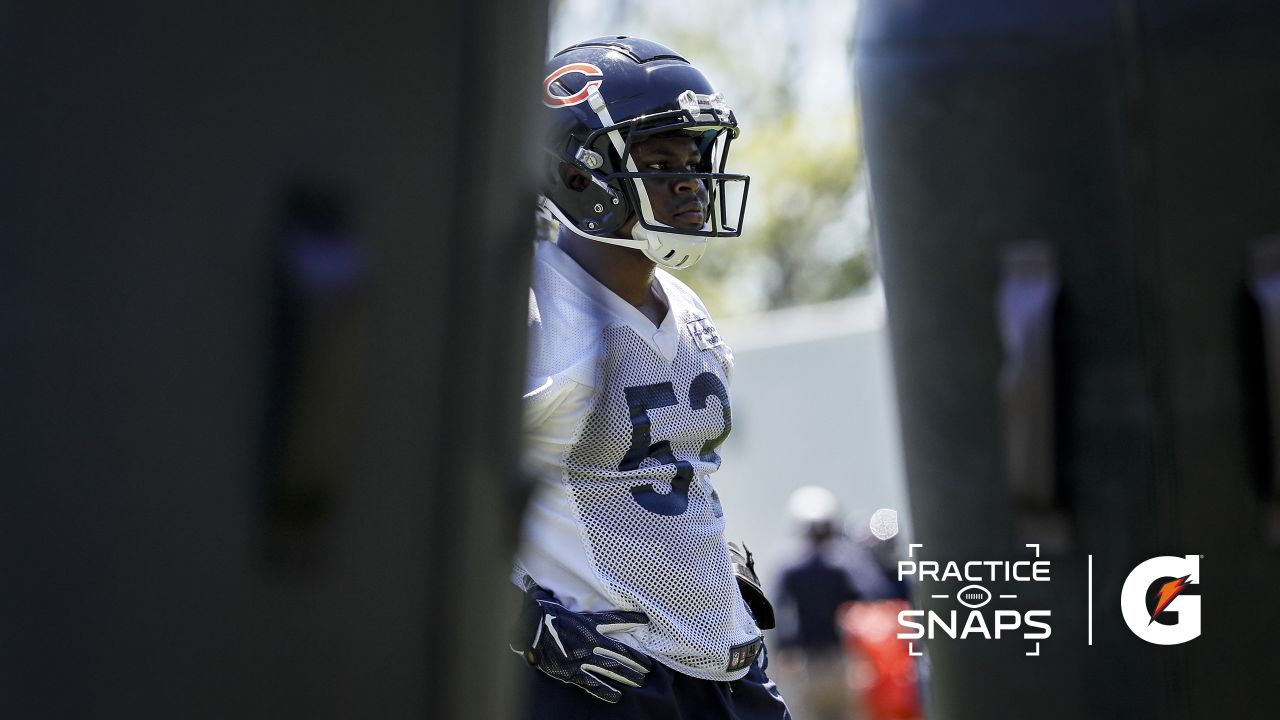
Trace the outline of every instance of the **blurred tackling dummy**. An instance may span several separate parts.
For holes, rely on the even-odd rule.
[[[851,684],[837,616],[842,607],[859,600],[872,601],[899,596],[897,590],[867,547],[852,540],[842,531],[840,506],[834,494],[824,487],[812,485],[797,488],[788,499],[787,513],[795,531],[802,536],[802,545],[793,557],[783,563],[772,589],[777,610],[777,640],[774,654],[775,672],[783,686],[788,688],[788,698],[798,719],[831,720],[855,717],[856,704],[851,701]]]
[[[275,295],[271,325],[272,359],[266,392],[267,405],[261,445],[263,501],[267,509],[267,557],[275,565],[306,566],[323,557],[329,516],[351,469],[351,461],[361,424],[361,404],[355,382],[363,366],[360,332],[368,267],[365,245],[350,231],[347,202],[340,190],[315,181],[295,184],[288,191],[274,259],[273,284]]]

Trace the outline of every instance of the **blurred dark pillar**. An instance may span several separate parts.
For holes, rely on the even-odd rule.
[[[513,480],[532,200],[526,170],[545,49],[546,2],[266,3],[233,0],[218,3],[28,4],[0,10],[0,199],[0,478],[0,718],[506,717],[513,682],[500,671],[511,592],[506,578],[520,498]]]
[[[914,525],[933,560],[1023,558],[1025,541],[1056,545],[1052,586],[1022,590],[1021,607],[1052,609],[1054,635],[1037,659],[1022,656],[1025,642],[939,641],[932,645],[935,718],[1266,717],[1263,678],[1280,673],[1280,627],[1257,608],[1280,587],[1272,511],[1275,504],[1275,383],[1280,377],[1279,339],[1265,333],[1278,308],[1256,310],[1249,292],[1276,294],[1276,256],[1259,250],[1280,228],[1280,5],[1260,0],[933,1],[864,0],[858,36],[857,71],[889,312]],[[1151,556],[1202,554],[1203,635],[1185,646],[1161,647],[1139,640],[1122,624],[1119,587],[1133,566]],[[1085,564],[1095,555],[1094,646],[1086,646]],[[1025,320],[1020,352],[1006,351],[1002,335]],[[925,606],[947,611],[956,604],[925,599]]]

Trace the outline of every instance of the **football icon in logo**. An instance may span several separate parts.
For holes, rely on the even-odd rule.
[[[957,600],[966,607],[973,609],[979,608],[987,604],[992,599],[992,595],[990,591],[984,587],[976,584],[972,584],[961,589],[957,594]]]

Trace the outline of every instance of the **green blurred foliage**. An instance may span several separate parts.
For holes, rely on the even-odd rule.
[[[744,129],[741,141],[734,146],[730,165],[753,176],[743,235],[738,239],[713,240],[713,247],[698,265],[680,276],[697,289],[713,314],[726,315],[831,300],[847,296],[863,288],[873,276],[867,241],[856,236],[851,222],[842,224],[847,237],[827,237],[821,248],[819,240],[841,218],[858,210],[851,205],[862,158],[853,131],[854,116],[852,107],[844,118],[824,118],[821,127],[815,127],[811,117],[791,111]]]

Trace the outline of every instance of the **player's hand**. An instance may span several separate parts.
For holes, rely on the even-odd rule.
[[[527,662],[553,678],[580,687],[595,697],[610,703],[617,703],[621,698],[621,692],[615,685],[641,687],[653,661],[645,655],[609,637],[611,633],[626,632],[649,623],[644,613],[616,611],[587,613],[571,612],[561,605],[550,592],[536,586],[525,593],[525,603],[517,629],[518,636],[510,648],[525,658]]]

